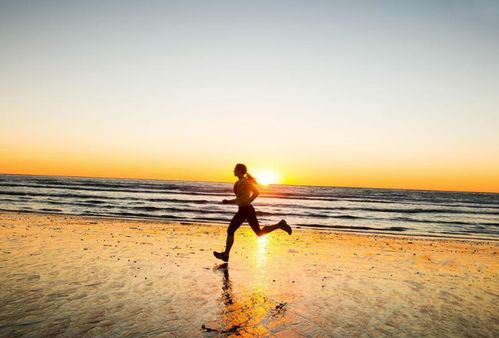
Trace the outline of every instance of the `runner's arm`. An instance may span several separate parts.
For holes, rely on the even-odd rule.
[[[259,192],[259,191],[256,186],[252,185],[251,188],[252,195],[251,196],[249,200],[249,203],[252,203],[256,198],[257,196],[258,198]]]

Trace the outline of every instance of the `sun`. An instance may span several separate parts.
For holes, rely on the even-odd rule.
[[[279,175],[276,173],[270,170],[257,170],[253,173],[258,183],[262,185],[276,184],[279,183]]]

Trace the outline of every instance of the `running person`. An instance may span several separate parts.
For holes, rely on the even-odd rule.
[[[245,164],[237,164],[234,169],[234,176],[236,176],[240,179],[234,184],[233,190],[236,195],[236,199],[228,200],[224,199],[221,203],[228,204],[237,204],[239,209],[233,218],[227,230],[226,248],[224,252],[213,252],[215,257],[224,261],[224,262],[228,262],[231,248],[234,242],[234,235],[236,231],[246,219],[255,233],[259,237],[278,229],[281,229],[291,235],[292,231],[291,227],[286,222],[284,219],[274,225],[266,226],[260,228],[256,215],[254,207],[251,204],[255,198],[260,194],[256,186],[257,182],[247,171]]]

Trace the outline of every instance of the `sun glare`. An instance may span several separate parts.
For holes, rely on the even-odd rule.
[[[266,252],[267,236],[262,236],[257,238],[257,250],[255,251],[256,255],[256,262],[259,267],[261,267],[265,264],[267,257]]]
[[[258,183],[263,185],[276,184],[279,182],[279,177],[275,172],[268,170],[256,170],[254,174],[255,178],[257,179]]]

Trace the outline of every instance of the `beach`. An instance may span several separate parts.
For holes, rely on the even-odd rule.
[[[0,212],[0,336],[11,337],[59,336],[64,337],[204,337],[227,336],[315,337],[414,337],[427,336],[450,337],[497,337],[499,330],[499,263],[497,256],[499,241],[393,235],[368,234],[299,228],[290,236],[281,230],[258,239],[246,224],[238,230],[229,263],[225,265],[213,258],[212,251],[224,249],[226,225],[150,220],[140,220],[14,212]]]

